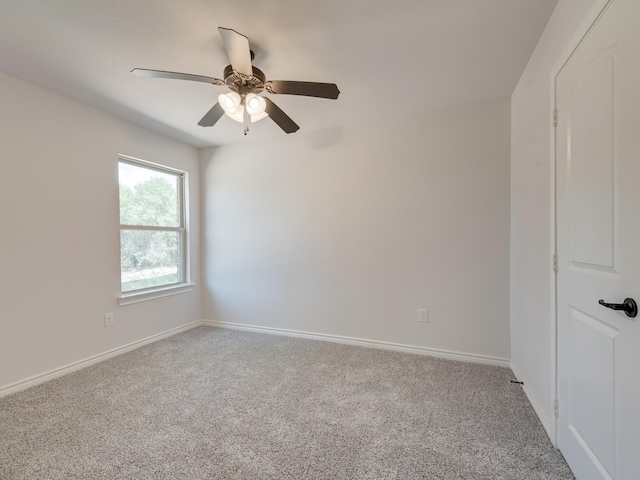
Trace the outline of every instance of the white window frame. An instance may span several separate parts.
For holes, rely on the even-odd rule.
[[[121,306],[188,292],[192,290],[194,284],[189,282],[189,252],[188,229],[188,208],[187,199],[188,173],[171,167],[124,155],[118,155],[118,166],[123,163],[176,176],[178,177],[179,223],[179,227],[148,226],[119,224],[120,239],[122,230],[153,231],[167,231],[179,233],[180,263],[178,267],[179,281],[174,283],[122,292],[122,277],[121,264],[122,260],[121,243],[119,248],[120,294],[118,301]],[[121,184],[118,180],[118,192]]]

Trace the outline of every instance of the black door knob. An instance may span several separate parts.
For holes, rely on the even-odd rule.
[[[632,318],[637,316],[638,310],[636,302],[631,298],[626,298],[623,303],[619,304],[611,303],[607,303],[600,299],[599,304],[608,308],[615,310],[620,310],[624,311],[627,316]]]

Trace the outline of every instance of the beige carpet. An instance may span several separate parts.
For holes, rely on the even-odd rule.
[[[399,479],[573,479],[561,455],[554,449],[519,386],[510,383],[514,376],[506,369],[316,341],[201,327],[0,400],[0,479]]]

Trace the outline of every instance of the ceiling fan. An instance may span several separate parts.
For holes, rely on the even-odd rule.
[[[224,68],[224,80],[205,76],[174,72],[136,68],[131,72],[138,76],[196,81],[229,88],[232,92],[219,95],[218,101],[197,124],[204,127],[211,127],[225,114],[236,121],[244,123],[244,135],[248,132],[250,123],[269,117],[287,134],[295,132],[299,129],[298,125],[274,103],[269,98],[258,94],[264,91],[273,94],[287,94],[332,99],[337,99],[340,92],[336,84],[298,81],[267,81],[264,72],[253,66],[254,52],[250,50],[248,38],[232,29],[219,27],[218,29],[231,64]]]

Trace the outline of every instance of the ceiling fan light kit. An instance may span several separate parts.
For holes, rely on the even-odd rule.
[[[248,133],[250,124],[269,117],[287,134],[298,130],[299,126],[272,101],[268,98],[257,94],[265,91],[271,94],[286,94],[331,99],[337,99],[340,93],[336,84],[327,83],[292,81],[267,81],[264,73],[251,64],[255,54],[250,50],[248,38],[234,30],[219,27],[219,32],[231,63],[223,71],[224,80],[205,76],[174,72],[136,68],[131,71],[135,75],[144,77],[165,78],[203,82],[218,86],[226,86],[232,92],[220,94],[217,102],[197,124],[206,128],[212,126],[224,115],[244,125],[244,135]]]
[[[266,108],[266,102],[264,98],[252,93],[247,94],[243,100],[237,92],[222,93],[218,97],[218,101],[222,107],[226,115],[238,122],[242,122],[245,109],[250,116],[251,124],[267,117]]]

